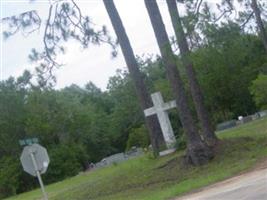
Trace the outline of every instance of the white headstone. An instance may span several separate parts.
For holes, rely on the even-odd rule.
[[[259,113],[260,117],[264,117],[267,116],[267,110],[263,110],[265,111],[260,111]]]
[[[163,135],[166,145],[168,149],[173,148],[176,141],[174,134],[169,118],[168,113],[167,111],[171,109],[176,107],[176,103],[175,101],[171,101],[166,103],[164,103],[163,98],[160,92],[156,92],[156,93],[151,94],[151,96],[154,106],[145,110],[144,111],[145,116],[157,115],[159,122]]]
[[[244,116],[238,116],[238,120],[241,121],[242,121],[243,117]]]

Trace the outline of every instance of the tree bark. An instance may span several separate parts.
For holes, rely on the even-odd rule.
[[[196,109],[198,118],[199,118],[202,130],[202,134],[205,141],[209,146],[214,146],[218,143],[218,139],[215,134],[211,124],[208,112],[205,106],[204,101],[203,95],[195,73],[193,63],[191,59],[190,58],[190,52],[187,40],[184,32],[176,2],[176,0],[167,0],[168,9],[171,17],[172,23],[173,26],[180,51],[181,56],[183,65],[185,66],[187,76],[189,80],[189,83],[191,92],[193,99],[194,104]]]
[[[134,55],[134,53],[127,35],[125,30],[118,12],[113,1],[114,0],[103,0],[105,7],[110,19],[118,39],[123,54],[131,77],[134,82],[136,92],[143,112],[144,110],[153,106],[152,101],[149,94],[144,82],[143,76],[139,69],[138,64]],[[145,122],[148,129],[151,142],[153,150],[155,155],[158,155],[161,147],[166,145],[165,143],[157,117],[155,116],[147,117],[145,118]]]
[[[195,165],[200,165],[205,163],[209,161],[213,157],[213,153],[209,147],[202,141],[200,136],[197,131],[188,103],[182,80],[176,65],[175,57],[172,51],[171,47],[165,27],[157,4],[155,0],[144,0],[150,19],[157,41],[162,57],[164,63],[166,68],[167,76],[170,82],[171,87],[175,97],[181,122],[184,129],[187,141],[187,150],[186,159],[188,163]]]
[[[256,18],[256,22],[260,33],[260,36],[261,38],[266,51],[267,54],[267,34],[265,29],[264,26],[263,22],[261,18],[261,12],[258,6],[257,1],[258,0],[252,0],[251,5],[252,8]]]

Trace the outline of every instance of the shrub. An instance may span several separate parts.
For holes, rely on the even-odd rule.
[[[250,87],[250,91],[253,96],[253,98],[258,108],[263,109],[267,109],[267,75],[261,74],[259,74],[257,78],[252,82],[252,86]]]
[[[133,146],[140,147],[144,148],[149,146],[149,137],[146,129],[144,125],[141,126],[141,127],[133,129],[132,130],[129,135],[129,137],[127,143],[126,150],[128,150]]]
[[[81,171],[82,171],[82,164],[80,159],[82,155],[82,153],[79,148],[79,146],[71,145],[58,145],[60,146],[56,147],[48,152],[50,157],[50,164],[47,172],[44,176],[45,180],[49,182],[53,182],[57,181],[62,180],[65,178],[70,177],[76,175]]]
[[[1,166],[0,167],[0,199],[16,194],[16,191],[18,187],[18,178],[20,169],[19,168],[19,161],[11,157],[2,157],[4,158],[0,159]]]

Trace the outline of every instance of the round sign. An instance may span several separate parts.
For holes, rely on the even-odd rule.
[[[34,166],[33,159],[35,160],[38,172],[39,170],[40,174],[42,174],[46,172],[50,161],[49,158],[47,151],[45,148],[38,144],[34,144],[29,146],[24,147],[23,151],[20,158],[24,171],[32,175],[33,176],[37,176],[35,167]]]

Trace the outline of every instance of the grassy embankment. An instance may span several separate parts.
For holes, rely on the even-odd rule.
[[[186,167],[182,164],[181,159],[183,152],[178,152],[172,155],[157,159],[153,159],[146,155],[146,156],[130,160],[120,164],[97,170],[87,173],[83,173],[77,176],[58,183],[52,184],[46,187],[50,200],[85,200],[89,199],[100,200],[153,200],[168,199],[224,179],[242,172],[251,168],[258,162],[263,159],[267,158],[267,118],[265,118],[231,129],[218,133],[218,136],[224,141],[220,148],[221,150],[215,159],[207,165],[199,167]],[[41,193],[39,189],[10,198],[7,200],[34,200],[41,199]]]

